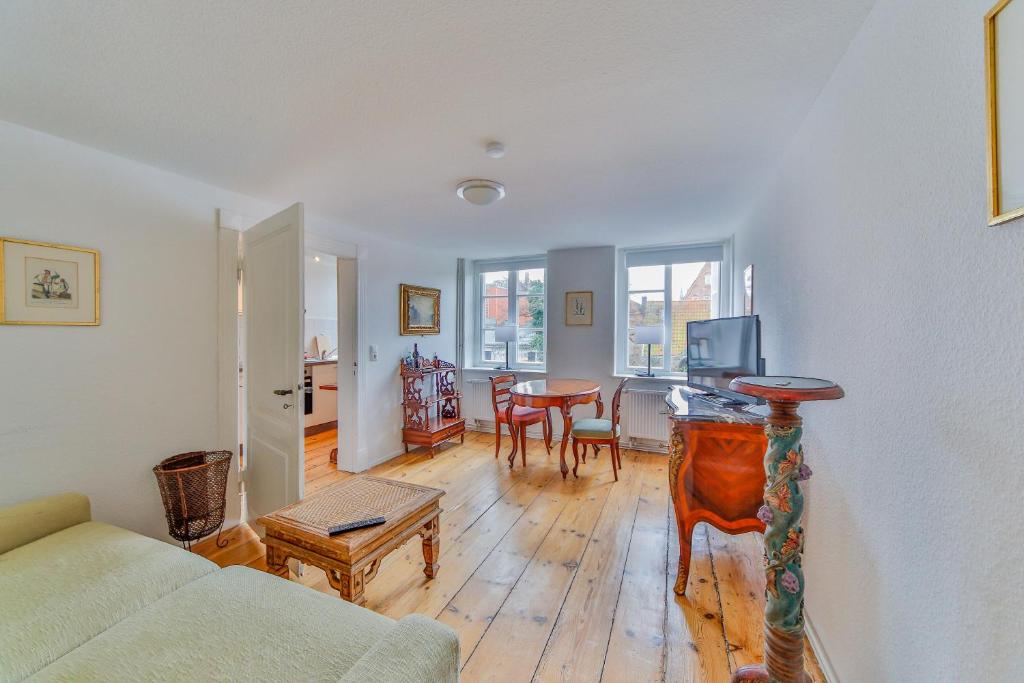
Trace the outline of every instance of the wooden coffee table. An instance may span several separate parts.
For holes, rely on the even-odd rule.
[[[364,585],[375,576],[382,558],[416,535],[421,535],[426,577],[433,579],[438,568],[439,544],[439,500],[445,491],[371,476],[355,476],[292,505],[260,518],[258,522],[265,527],[266,560],[270,572],[288,579],[287,559],[291,558],[324,569],[331,586],[346,600],[361,605],[365,603]],[[347,532],[331,538],[326,529],[336,524],[369,518],[383,515],[387,521],[382,525]]]

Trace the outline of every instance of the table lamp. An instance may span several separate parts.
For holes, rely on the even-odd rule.
[[[509,325],[504,326],[499,326],[495,328],[495,340],[500,343],[505,342],[506,360],[506,364],[503,369],[510,369],[509,344],[510,342],[514,342],[516,338],[516,327]]]
[[[660,326],[642,326],[634,328],[633,342],[637,344],[647,344],[647,373],[637,372],[636,375],[642,377],[653,377],[654,375],[651,369],[651,349],[653,344],[662,344],[664,340],[664,327]]]

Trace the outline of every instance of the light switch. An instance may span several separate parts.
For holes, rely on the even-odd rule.
[[[369,346],[369,361],[378,361],[379,353],[379,349],[378,345],[374,344]]]

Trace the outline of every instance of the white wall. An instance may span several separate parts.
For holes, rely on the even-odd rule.
[[[547,288],[548,318],[548,372],[553,377],[583,378],[601,382],[607,412],[617,381],[614,377],[616,269],[616,251],[611,245],[585,248],[553,250],[548,252]],[[569,291],[593,291],[593,326],[565,326],[565,294]],[[592,407],[579,408],[581,415],[592,416]]]
[[[0,121],[0,225],[4,236],[81,245],[102,251],[102,325],[94,328],[0,326],[0,506],[70,489],[91,496],[94,517],[159,538],[168,538],[152,467],[165,457],[180,452],[218,446],[218,253],[217,208],[258,220],[282,208],[24,128]],[[401,451],[398,360],[418,339],[422,351],[451,358],[454,352],[455,257],[447,253],[400,244],[319,220],[307,213],[307,229],[358,245],[365,267],[360,270],[365,307],[359,362],[363,369],[363,406],[360,413],[361,459],[371,465]],[[398,286],[400,281],[442,288],[442,336],[425,338],[401,337],[398,332]],[[368,344],[380,345],[380,361],[368,362]],[[237,486],[229,484],[229,506],[238,508],[231,496]]]
[[[401,384],[398,374],[398,363],[418,342],[420,354],[430,357],[436,352],[440,358],[455,362],[456,257],[454,253],[421,248],[366,236],[360,243],[365,249],[359,263],[359,276],[368,295],[363,307],[367,314],[360,319],[360,336],[365,341],[359,352],[359,361],[365,369],[362,395],[365,399],[360,407],[360,459],[368,467],[401,453],[402,410],[401,405]],[[402,283],[441,288],[441,335],[401,336],[399,332],[399,287]],[[368,361],[369,344],[379,346],[379,361]]]
[[[329,343],[329,350],[338,347],[338,298],[337,257],[308,250],[305,261],[305,312],[304,321],[305,325],[304,338],[305,350],[312,354],[314,337],[319,334],[327,336]]]
[[[166,539],[166,525],[152,467],[172,453],[217,447],[217,207],[259,216],[273,212],[261,202],[0,121],[0,235],[84,246],[101,251],[101,325],[97,327],[0,326],[0,505],[66,490],[81,491],[91,497],[94,518]]]
[[[996,229],[986,227],[986,148],[982,18],[994,1],[879,0],[800,132],[765,198],[736,236],[738,278],[747,263],[755,263],[755,312],[762,316],[768,371],[826,377],[844,385],[845,400],[804,407],[806,456],[816,475],[810,482],[806,548],[807,610],[842,681],[998,681],[1024,678],[1020,641],[1024,628],[1022,492],[1024,488],[1024,463],[1019,430],[1024,374],[1021,333],[1024,328],[1024,220]]]

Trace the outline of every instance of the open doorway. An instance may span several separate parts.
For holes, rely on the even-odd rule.
[[[358,312],[361,283],[359,276],[360,247],[303,231],[302,205],[296,205],[256,224],[245,217],[221,211],[219,242],[219,406],[220,442],[238,454],[237,467],[232,469],[229,486],[240,495],[231,498],[227,514],[230,520],[249,523],[361,468],[358,456],[359,433],[357,415],[361,368],[357,368]],[[323,413],[306,419],[307,387],[312,390],[325,392],[332,383],[339,391],[308,395],[314,412],[320,397],[320,408],[334,414],[323,419]],[[307,269],[318,275],[322,286],[314,288],[308,317],[305,302]],[[323,465],[306,477],[306,425],[313,427],[310,469]],[[324,368],[306,381],[307,359],[324,361]],[[317,269],[312,266],[333,264],[333,268]],[[337,447],[337,465],[330,453]],[[316,478],[311,489],[305,483]],[[313,347],[313,336],[321,336]]]
[[[357,340],[358,262],[354,250],[342,245],[313,237],[307,249],[304,271],[304,385],[303,400],[304,422],[304,485],[306,496],[345,477],[345,473],[357,470],[357,398],[358,386]]]
[[[307,495],[337,480],[339,476],[337,465],[339,412],[338,407],[339,385],[338,361],[339,339],[338,282],[338,256],[307,248],[304,271],[305,303],[303,340],[304,344],[304,390],[303,395],[305,462],[305,491]]]

